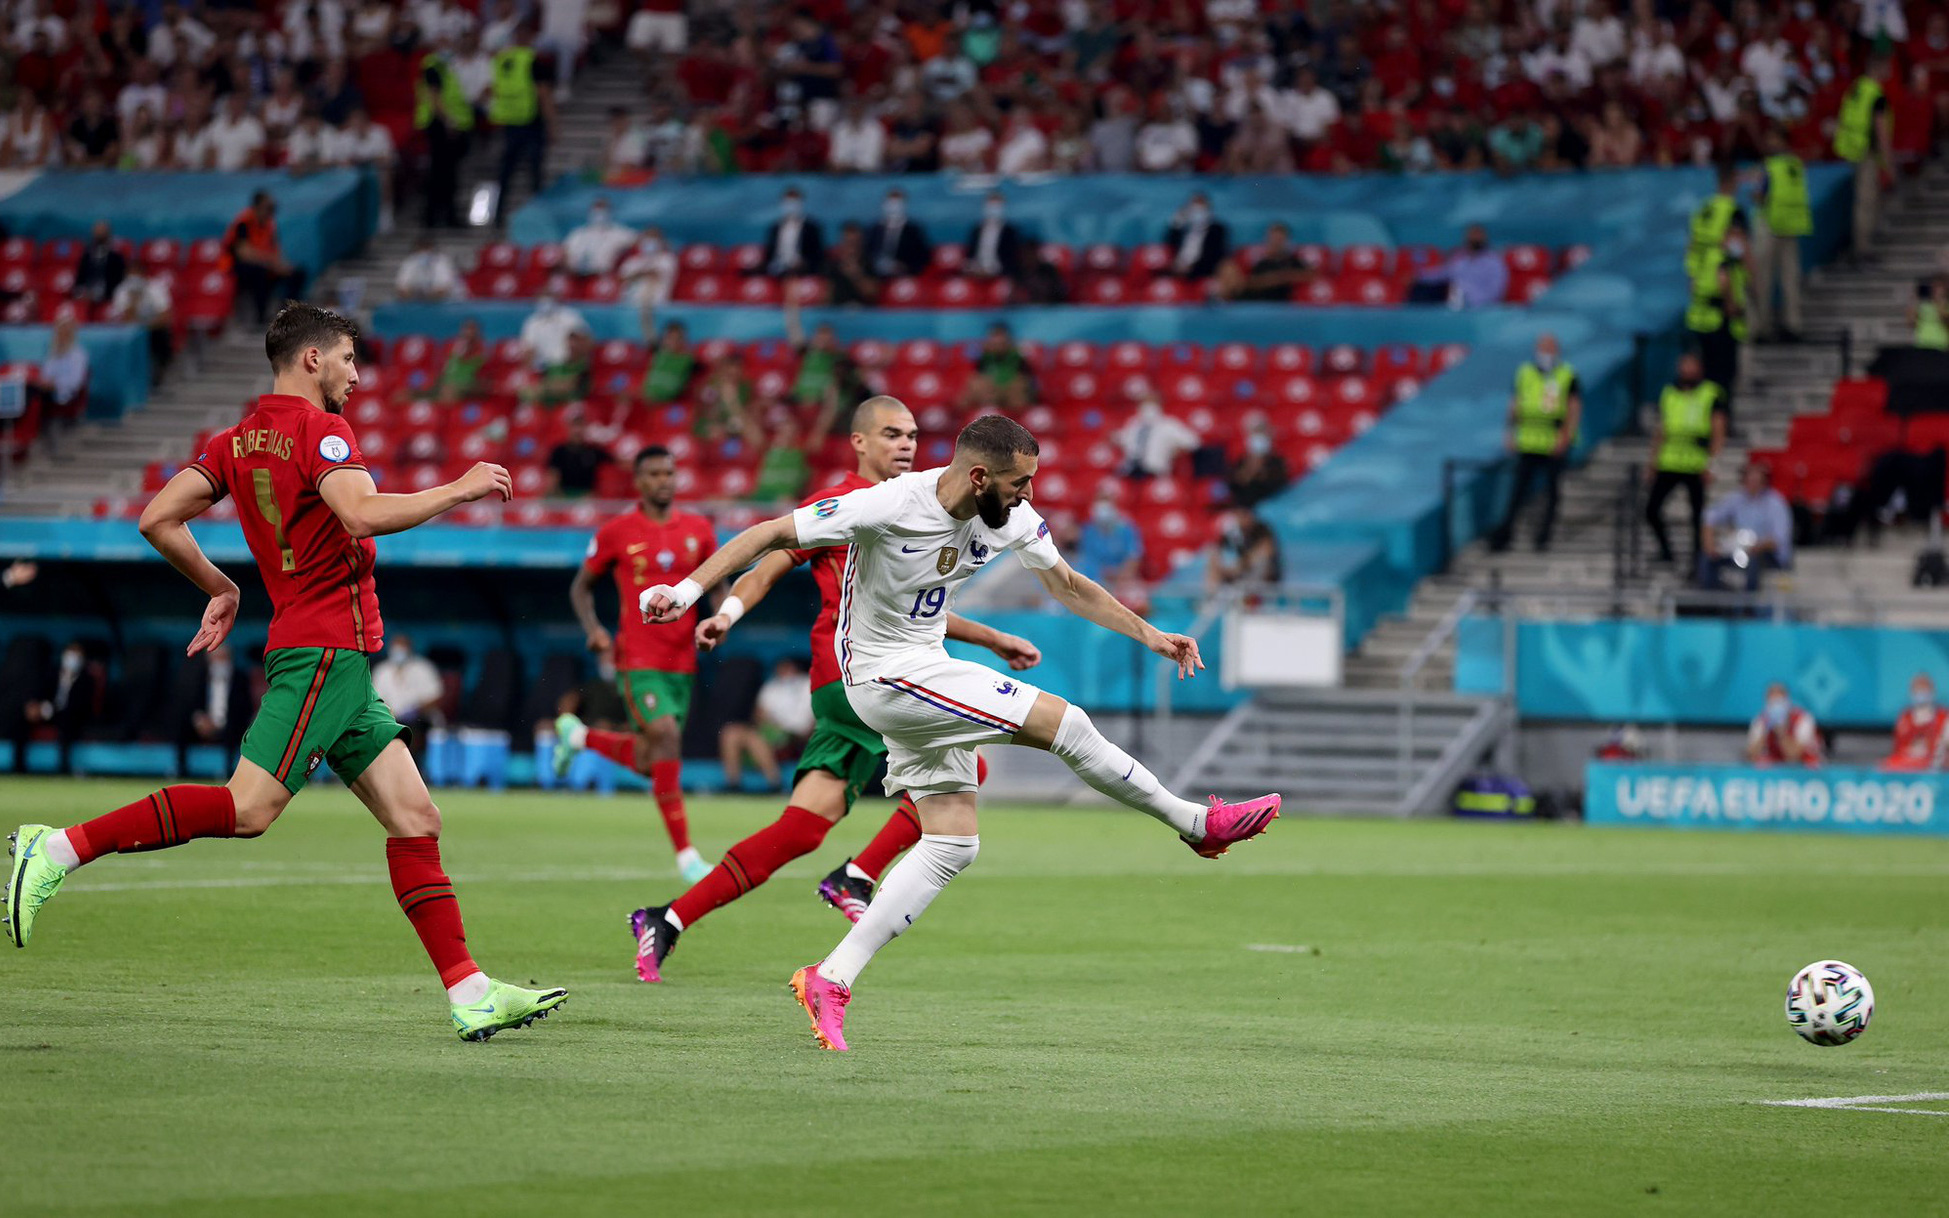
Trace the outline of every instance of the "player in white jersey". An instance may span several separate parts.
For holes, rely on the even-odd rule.
[[[1279,795],[1228,805],[1214,796],[1205,808],[1166,791],[1151,772],[1099,733],[1085,712],[1008,674],[947,656],[942,642],[953,592],[979,568],[1012,551],[1062,605],[1088,620],[1136,639],[1189,677],[1204,666],[1195,639],[1159,631],[1061,559],[1044,521],[1029,504],[1039,446],[1025,427],[994,414],[974,421],[959,435],[952,464],[818,501],[739,534],[678,585],[649,587],[639,598],[644,618],[660,622],[680,616],[708,588],[772,550],[850,544],[835,647],[849,701],[861,719],[889,745],[887,790],[906,789],[917,801],[922,839],[886,877],[868,911],[824,962],[795,972],[791,983],[822,1046],[844,1050],[843,1017],[855,978],[875,952],[904,930],[978,853],[975,746],[1008,743],[1048,750],[1097,791],[1170,824],[1200,856],[1213,857],[1266,829],[1278,813]]]

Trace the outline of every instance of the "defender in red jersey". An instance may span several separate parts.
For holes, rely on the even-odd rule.
[[[630,926],[637,943],[637,973],[644,981],[659,982],[662,963],[684,927],[763,883],[777,868],[816,849],[874,776],[886,751],[885,742],[853,712],[839,674],[834,645],[846,546],[773,553],[738,580],[715,614],[695,628],[696,646],[708,650],[719,644],[733,624],[795,566],[810,562],[822,603],[811,632],[813,705],[817,726],[798,759],[797,778],[787,807],[776,821],[729,849],[721,863],[669,905],[641,908],[631,915]],[[852,443],[858,458],[858,471],[807,499],[807,503],[875,485],[912,468],[918,425],[899,400],[881,395],[861,403],[853,418]],[[856,920],[847,903],[855,900],[863,913],[879,871],[921,836],[910,800],[903,796],[900,806],[858,862],[878,858],[874,871],[866,872],[852,860],[835,873],[850,881],[847,891],[821,895]],[[985,646],[1019,670],[1038,664],[1040,652],[1026,640],[950,615],[948,636]]]
[[[222,433],[145,508],[139,528],[149,543],[212,599],[186,652],[192,656],[221,645],[235,623],[240,591],[203,553],[186,526],[227,494],[235,497],[244,534],[273,607],[265,659],[269,688],[227,787],[176,785],[96,819],[62,830],[26,824],[17,832],[6,898],[7,930],[17,947],[25,947],[38,913],[69,873],[105,853],[157,850],[200,837],[256,837],[273,823],[321,762],[327,761],[387,830],[387,859],[396,896],[448,989],[454,1025],[463,1038],[476,1041],[541,1018],[566,1000],[566,990],[527,990],[488,978],[469,955],[457,903],[439,856],[440,818],[405,743],[407,733],[373,691],[367,656],[382,646],[383,632],[373,578],[374,536],[408,530],[460,504],[513,491],[507,470],[482,462],[454,483],[409,495],[379,494],[341,410],[359,380],[353,353],[356,328],[335,313],[296,303],[282,310],[266,332],[266,350],[275,375],[272,393],[258,399],[242,422]],[[320,1022],[342,1023],[343,1010],[320,1011]]]
[[[639,451],[634,466],[639,506],[605,524],[594,536],[569,593],[591,651],[614,662],[619,688],[636,730],[632,733],[588,729],[573,713],[558,717],[555,763],[558,776],[566,773],[576,751],[586,748],[649,777],[683,877],[693,883],[711,870],[690,841],[681,784],[681,737],[691,700],[697,659],[692,637],[695,613],[667,624],[644,623],[635,608],[640,592],[692,568],[716,550],[716,532],[708,518],[674,508],[676,471],[670,451],[660,445]],[[617,636],[613,638],[596,616],[593,585],[606,575],[613,576],[620,602]]]

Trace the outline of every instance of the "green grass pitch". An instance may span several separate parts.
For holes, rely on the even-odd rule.
[[[291,1215],[1075,1212],[1386,1214],[1759,1214],[1826,1204],[1864,1215],[1943,1213],[1949,1206],[1949,1103],[1912,1099],[1907,1113],[1766,1106],[1766,1101],[1949,1092],[1949,842],[1591,830],[1560,826],[1280,821],[1267,838],[1205,863],[1136,813],[995,807],[985,814],[982,858],[861,978],[845,1056],[818,1051],[784,983],[838,940],[845,924],[811,895],[816,877],[866,840],[888,805],[869,802],[820,852],[686,934],[655,988],[634,980],[626,912],[676,888],[660,825],[645,798],[448,792],[445,849],[478,959],[500,977],[570,986],[571,1003],[545,1023],[474,1046],[453,1037],[438,984],[388,891],[379,832],[345,791],[308,791],[266,839],[102,860],[48,906],[31,949],[2,956],[5,1185],[0,1213]],[[1861,966],[1878,990],[1876,1023],[1854,1046],[1815,1049],[1791,1034],[1780,1013],[1786,981],[1800,965],[1831,955]],[[70,822],[142,795],[144,783],[34,781],[0,784],[6,819]],[[698,800],[691,808],[702,849],[718,851],[774,814],[770,801]]]

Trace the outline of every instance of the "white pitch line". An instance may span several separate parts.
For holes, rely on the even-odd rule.
[[[1762,1101],[1768,1106],[1775,1106],[1835,1110],[1882,1112],[1941,1117],[1949,1116],[1949,1110],[1911,1108],[1890,1106],[1906,1103],[1949,1101],[1949,1092],[1927,1092],[1898,1095],[1877,1095],[1773,1101]]]
[[[1307,945],[1273,944],[1246,944],[1245,950],[1265,953],[1306,954],[1312,952],[1313,948]]]

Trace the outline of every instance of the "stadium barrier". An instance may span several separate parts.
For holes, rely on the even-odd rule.
[[[1592,762],[1586,767],[1585,822],[1595,825],[1654,825],[1666,828],[1814,832],[1862,835],[1949,835],[1949,775],[1901,773],[1849,768],[1810,769]]]
[[[303,176],[279,171],[224,173],[77,171],[45,173],[0,202],[0,219],[12,235],[42,241],[58,238],[86,238],[96,221],[107,220],[117,237],[140,243],[158,237],[185,242],[220,237],[257,190],[268,190],[278,202],[278,233],[287,258],[314,279],[331,263],[356,251],[376,229],[379,188],[370,170],[336,169]]]

